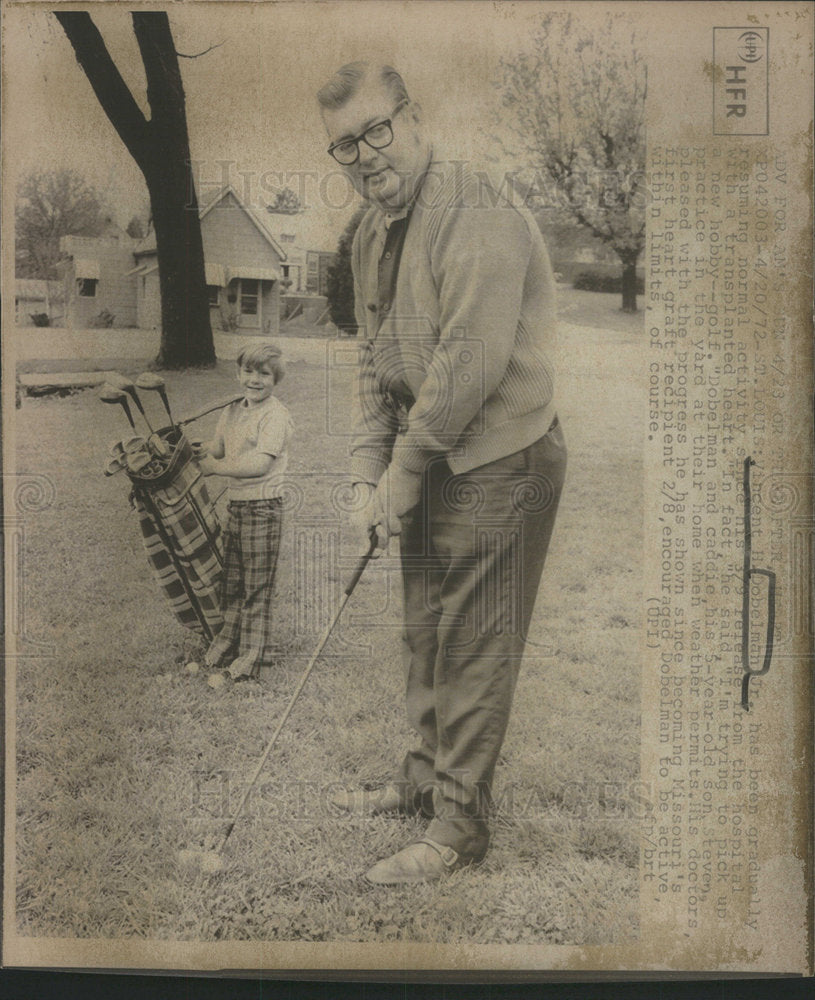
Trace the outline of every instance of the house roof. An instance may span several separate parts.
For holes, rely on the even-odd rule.
[[[263,236],[270,244],[282,260],[286,260],[286,253],[268,229],[264,219],[257,213],[243,203],[231,185],[227,185],[217,192],[214,196],[203,208],[199,208],[199,217],[202,219],[218,204],[226,197],[231,194]]]
[[[270,245],[281,260],[286,260],[288,256],[269,230],[262,216],[243,203],[231,185],[227,185],[199,199],[199,219],[203,219],[218,204],[226,197],[231,194],[241,208],[263,237]],[[134,252],[137,257],[142,254],[154,253],[156,249],[155,231],[136,246]]]

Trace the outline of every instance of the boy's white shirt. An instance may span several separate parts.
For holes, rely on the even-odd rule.
[[[281,496],[284,476],[288,462],[288,445],[294,430],[289,410],[273,395],[259,404],[248,405],[244,399],[233,403],[222,412],[217,425],[215,437],[223,440],[225,458],[234,459],[255,451],[275,457],[268,472],[261,477],[243,478],[229,477],[228,500],[247,500],[268,499]]]

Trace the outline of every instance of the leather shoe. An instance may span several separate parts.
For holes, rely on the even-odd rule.
[[[373,884],[390,885],[416,883],[438,880],[467,863],[461,859],[457,852],[448,846],[440,844],[428,838],[423,839],[409,845],[392,856],[377,863],[366,873],[365,878]]]
[[[408,813],[412,811],[405,803],[398,789],[392,785],[388,785],[383,788],[374,790],[358,789],[352,791],[342,790],[331,797],[331,803],[343,811],[359,815],[374,815],[391,812],[403,812]]]

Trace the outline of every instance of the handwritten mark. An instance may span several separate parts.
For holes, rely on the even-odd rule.
[[[742,622],[742,665],[743,669],[741,706],[745,711],[749,711],[749,681],[752,676],[761,676],[769,672],[772,657],[775,625],[775,605],[776,575],[773,570],[752,567],[752,537],[750,467],[756,464],[749,455],[744,462],[744,554],[743,577]],[[750,664],[750,584],[752,576],[767,576],[768,585],[767,629],[762,667],[754,670]]]

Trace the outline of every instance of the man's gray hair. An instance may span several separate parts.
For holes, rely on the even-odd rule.
[[[378,77],[392,95],[396,103],[409,100],[408,94],[402,77],[393,67],[386,65],[372,65],[364,60],[343,65],[334,75],[317,93],[318,104],[325,110],[337,110],[350,100],[358,91],[368,76],[373,75]]]

